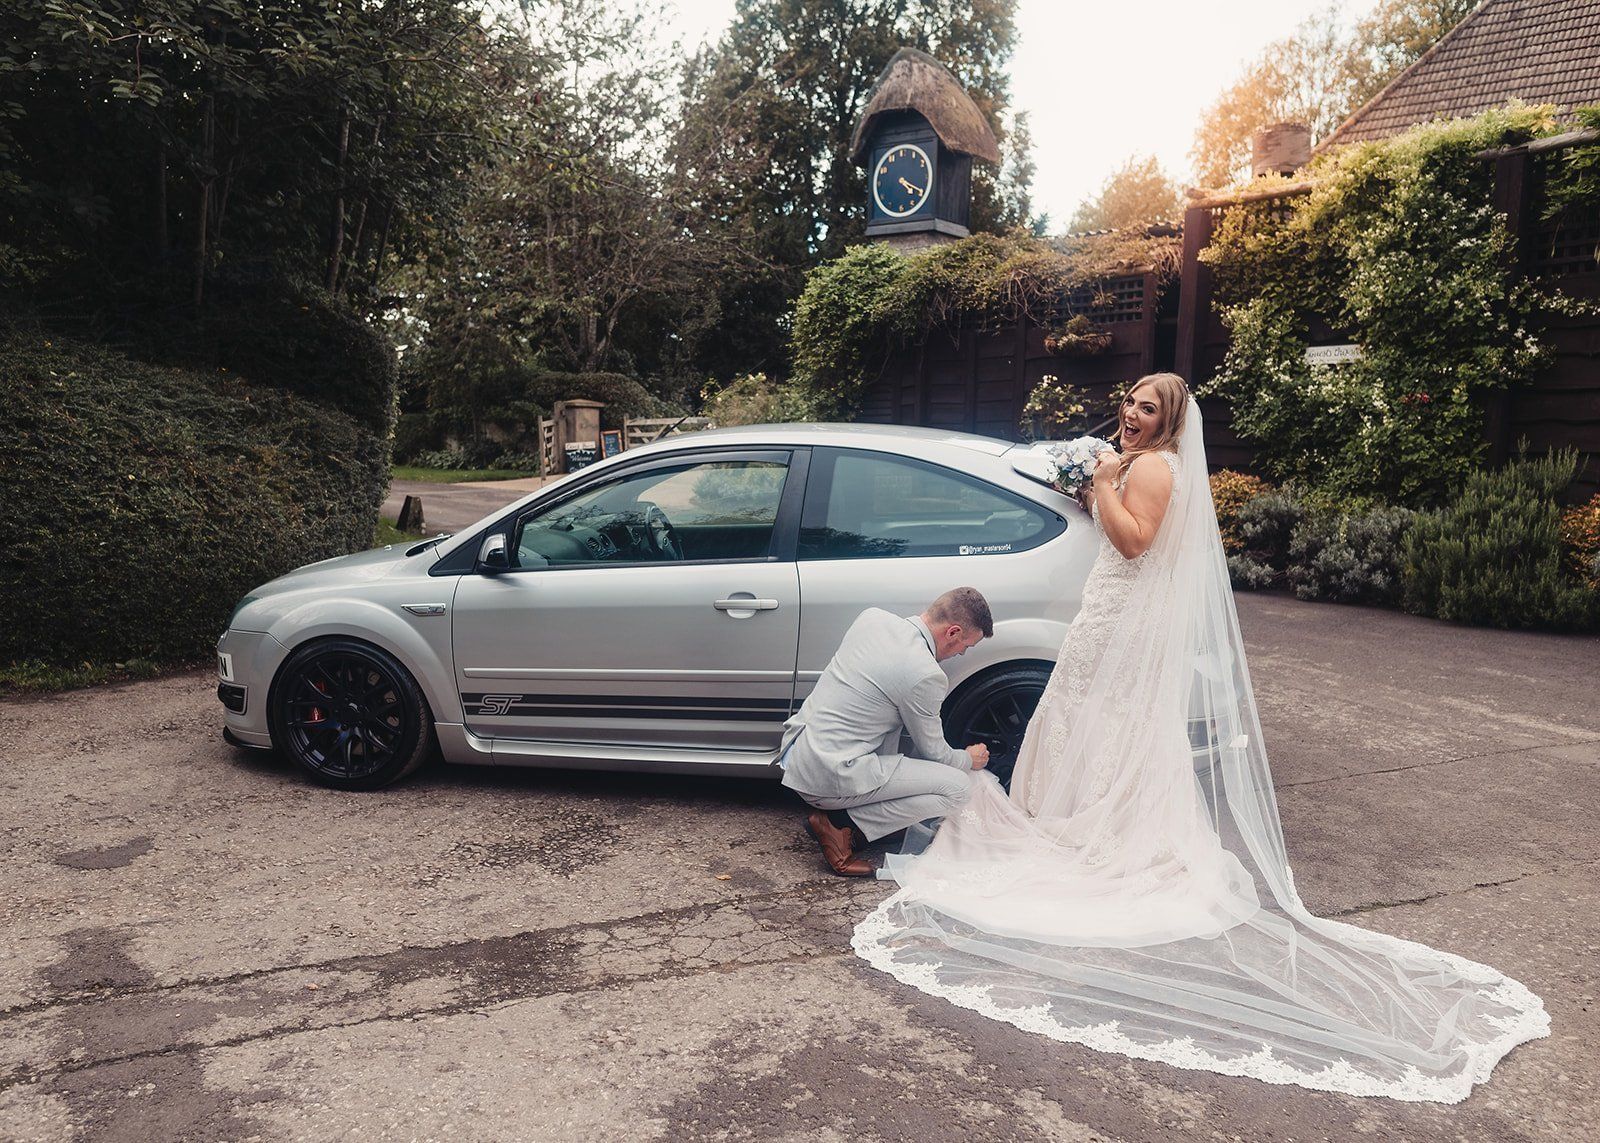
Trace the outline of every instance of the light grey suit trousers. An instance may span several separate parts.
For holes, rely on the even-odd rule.
[[[946,817],[967,800],[972,762],[966,751],[950,747],[944,739],[939,714],[949,683],[935,656],[933,638],[919,619],[899,617],[880,609],[869,609],[856,619],[802,707],[786,722],[783,740],[784,784],[820,810],[845,810],[870,841],[926,819]],[[901,734],[909,734],[918,757],[899,754]]]

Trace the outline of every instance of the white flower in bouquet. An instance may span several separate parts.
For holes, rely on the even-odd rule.
[[[1113,446],[1103,438],[1084,436],[1063,443],[1051,446],[1048,450],[1049,459],[1054,471],[1052,482],[1057,489],[1070,496],[1075,496],[1082,487],[1091,482],[1099,457],[1107,451],[1113,451]]]

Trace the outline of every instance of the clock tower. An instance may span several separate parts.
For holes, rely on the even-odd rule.
[[[923,52],[905,47],[895,54],[875,85],[852,139],[852,159],[867,171],[867,235],[904,250],[951,241],[968,236],[973,160],[999,163],[998,142],[981,111],[944,66]]]

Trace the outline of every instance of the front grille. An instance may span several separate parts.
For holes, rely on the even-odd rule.
[[[225,683],[220,683],[217,689],[217,697],[230,712],[243,714],[246,708],[246,688],[240,685]]]

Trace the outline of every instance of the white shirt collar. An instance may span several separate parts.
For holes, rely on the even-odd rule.
[[[927,645],[935,660],[939,660],[935,641],[930,630],[920,616],[907,617],[911,623],[915,626]]]

